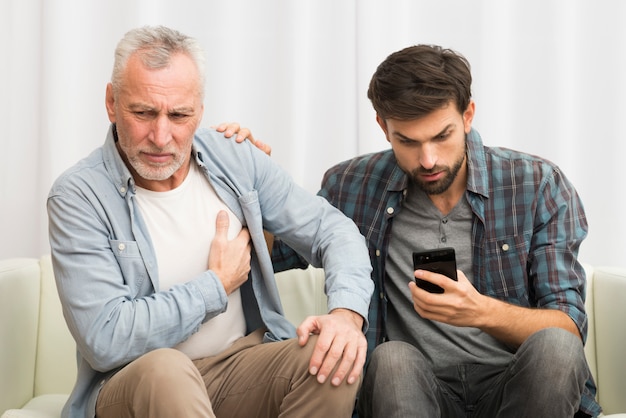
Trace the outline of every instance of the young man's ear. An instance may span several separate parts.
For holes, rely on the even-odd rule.
[[[470,132],[473,119],[475,112],[475,102],[471,99],[466,109],[463,113],[463,116],[464,130],[467,135]]]
[[[376,116],[376,120],[379,125],[386,135],[388,134],[388,129],[385,120],[377,114]]]

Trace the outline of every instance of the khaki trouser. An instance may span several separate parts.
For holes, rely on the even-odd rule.
[[[150,417],[204,417],[217,418],[292,417],[349,418],[352,414],[358,384],[348,385],[345,381],[338,387],[330,386],[330,378],[322,385],[307,370],[317,336],[312,336],[305,347],[300,347],[295,339],[271,343],[262,343],[264,330],[259,330],[235,342],[230,348],[215,356],[192,361],[187,356],[175,349],[158,349],[144,355],[131,363],[114,375],[103,387],[99,395],[96,407],[96,418]]]

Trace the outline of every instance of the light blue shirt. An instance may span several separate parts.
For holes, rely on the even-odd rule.
[[[49,220],[51,252],[56,281],[67,325],[77,343],[78,379],[63,412],[64,417],[94,416],[98,392],[103,383],[120,368],[144,354],[157,348],[173,347],[197,331],[201,324],[226,310],[227,296],[219,278],[210,270],[164,292],[159,292],[159,275],[155,253],[147,229],[135,200],[135,182],[116,149],[113,125],[103,145],[60,176],[51,188],[47,203]],[[249,231],[253,245],[250,278],[240,289],[248,333],[264,325],[267,329],[265,341],[280,340],[295,337],[295,329],[284,317],[274,276],[274,271],[263,234],[264,229],[284,241],[314,265],[325,269],[329,310],[344,308],[357,312],[367,321],[369,304],[373,290],[370,261],[364,239],[352,221],[320,197],[314,196],[295,184],[289,175],[249,142],[239,144],[212,130],[198,130],[194,139],[192,162],[198,165],[223,201]]]

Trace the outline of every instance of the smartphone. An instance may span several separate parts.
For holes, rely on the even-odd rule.
[[[456,281],[457,280],[456,261],[454,248],[449,247],[441,248],[418,252],[413,252],[413,260],[414,270],[420,269],[442,274]],[[417,286],[432,293],[444,293],[443,288],[430,282],[415,278]]]

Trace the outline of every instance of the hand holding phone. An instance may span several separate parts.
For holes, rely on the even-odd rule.
[[[418,252],[413,252],[413,260],[414,270],[425,270],[445,275],[453,280],[457,281],[456,261],[454,248],[449,247],[441,248]],[[417,286],[431,293],[444,293],[444,289],[439,286],[425,280],[415,278]]]

